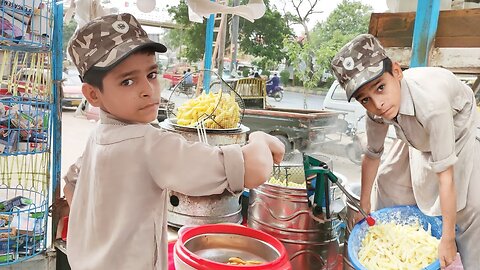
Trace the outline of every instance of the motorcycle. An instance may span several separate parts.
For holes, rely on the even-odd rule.
[[[273,84],[266,84],[266,88],[267,96],[275,99],[275,101],[280,102],[283,98],[283,88],[279,86],[274,87]]]

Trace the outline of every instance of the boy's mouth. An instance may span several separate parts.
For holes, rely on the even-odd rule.
[[[150,103],[145,106],[140,109],[142,110],[149,109],[153,107],[157,107],[159,106],[159,102],[153,102],[155,103]]]

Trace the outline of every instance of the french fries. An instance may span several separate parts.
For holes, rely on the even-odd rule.
[[[205,120],[204,125],[206,128],[217,129],[237,128],[240,121],[240,108],[238,104],[235,100],[235,96],[227,93],[218,93],[214,94],[211,92],[208,94],[202,94],[196,98],[188,101],[178,108],[177,124],[181,126],[193,126],[201,119],[211,116],[211,117]]]
[[[358,254],[359,262],[369,270],[384,270],[403,269],[407,270],[422,269],[430,264],[437,259],[439,240],[432,236],[418,224],[407,225],[403,225],[392,223],[378,224],[369,228]]]
[[[244,261],[244,260],[238,257],[230,257],[227,263],[225,264],[234,265],[257,265],[265,263],[260,261],[250,260]]]

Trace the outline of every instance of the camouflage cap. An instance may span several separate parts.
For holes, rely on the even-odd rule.
[[[332,70],[341,86],[346,90],[348,102],[350,101],[355,92],[365,84],[381,76],[384,72],[384,66],[383,61],[387,56],[384,49],[378,40],[372,34],[361,34],[348,43],[340,49],[331,62]]]
[[[68,51],[82,78],[91,67],[96,67],[102,69],[109,69],[127,57],[134,52],[147,47],[151,48],[158,52],[166,52],[167,50],[164,45],[153,41],[149,39],[147,33],[142,29],[140,24],[135,17],[127,13],[110,15],[97,18],[88,23],[77,31],[72,37],[68,46]]]

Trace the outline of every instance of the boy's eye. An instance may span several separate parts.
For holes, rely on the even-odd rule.
[[[156,79],[158,75],[158,74],[156,71],[151,73],[148,75],[148,78],[152,79]]]
[[[360,100],[361,104],[365,105],[366,104],[368,103],[369,99],[370,98],[364,98]]]
[[[133,84],[133,80],[129,79],[122,81],[121,84],[123,86],[129,86]]]
[[[384,84],[381,84],[377,89],[378,92],[382,92],[384,90],[385,86]]]

